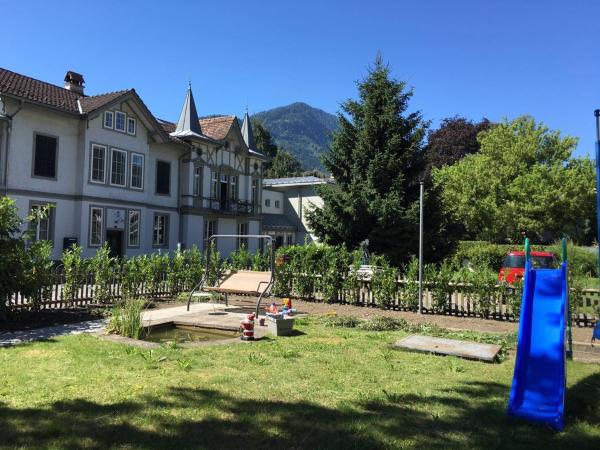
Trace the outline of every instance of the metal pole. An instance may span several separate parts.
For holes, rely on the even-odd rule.
[[[595,147],[596,169],[596,188],[597,192],[596,199],[597,228],[598,252],[598,274],[600,277],[600,109],[596,109],[594,112],[596,123],[596,140]]]
[[[420,213],[419,230],[419,275],[418,273],[419,281],[419,302],[418,311],[421,315],[423,311],[423,288],[422,284],[423,262],[423,207],[424,185],[423,180],[420,183],[420,188],[419,209]]]

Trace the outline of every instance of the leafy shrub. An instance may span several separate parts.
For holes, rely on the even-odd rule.
[[[384,316],[373,316],[367,320],[360,323],[358,327],[363,330],[370,331],[391,331],[402,330],[407,329],[408,325],[407,321],[402,318],[396,318]]]
[[[401,303],[404,308],[414,311],[418,309],[419,300],[418,295],[419,291],[418,276],[418,271],[419,263],[417,258],[413,257],[411,259],[404,268],[404,282],[401,288]]]
[[[62,295],[64,300],[70,301],[74,299],[78,291],[85,283],[88,272],[88,262],[81,257],[82,247],[74,245],[64,251],[62,257],[62,261],[64,268],[64,272],[65,280]]]
[[[144,285],[149,283],[152,278],[152,273],[149,258],[145,255],[127,258],[122,261],[121,268],[121,291],[123,297],[136,298],[140,296],[144,288]]]
[[[500,269],[503,259],[509,251],[523,251],[523,245],[514,245],[492,244],[487,242],[475,241],[460,241],[452,258],[454,264],[458,266],[468,266],[473,268],[486,267],[491,270],[496,272]],[[598,277],[598,255],[596,249],[592,248],[577,246],[570,241],[567,246],[567,253],[570,269],[576,277]],[[554,253],[559,259],[561,255],[562,246],[559,242],[551,245],[533,245],[531,250],[538,251],[546,251]]]
[[[486,318],[494,311],[498,301],[498,293],[497,286],[498,282],[497,273],[485,268],[470,272],[469,281],[471,285],[468,291],[468,298],[475,311],[482,316]]]
[[[502,295],[509,309],[510,314],[514,316],[515,320],[519,320],[522,299],[523,285],[523,280],[519,280],[510,285],[505,282],[500,283]]]
[[[207,264],[207,285],[215,285],[221,277],[224,270],[224,266],[220,254],[217,250],[214,241],[210,243],[210,248],[207,249],[207,253],[206,258],[208,259]]]
[[[598,278],[598,252],[596,247],[583,247],[574,245],[572,242],[567,242],[567,257],[570,276],[578,278]],[[554,253],[560,258],[562,250],[562,245],[559,241],[558,243],[548,246],[546,250]]]
[[[317,269],[320,275],[319,289],[323,296],[323,300],[329,303],[332,303],[340,300],[342,296],[342,292],[344,285],[344,280],[347,274],[350,262],[349,254],[345,246],[321,246],[317,265]]]
[[[508,251],[522,249],[517,245],[511,245],[493,244],[482,241],[460,241],[452,258],[453,264],[459,267],[484,268],[498,272]]]
[[[115,276],[116,260],[111,257],[107,243],[104,243],[102,247],[99,248],[94,256],[90,260],[90,267],[94,275],[94,298],[101,303],[107,303],[113,298],[112,285],[115,280]]]
[[[274,295],[288,297],[292,295],[293,283],[294,277],[292,265],[284,260],[288,257],[287,252],[288,247],[280,247],[276,253],[275,284],[273,290]]]
[[[392,306],[398,290],[397,277],[397,272],[395,268],[390,266],[386,258],[381,255],[376,255],[371,258],[373,266],[373,273],[371,281],[371,288],[375,302],[378,306],[386,308]]]
[[[321,322],[326,326],[331,327],[350,328],[354,328],[358,326],[363,322],[359,318],[352,316],[344,316],[332,315],[328,315],[321,318]]]
[[[425,271],[425,278],[432,297],[433,309],[437,312],[444,312],[449,310],[452,296],[455,290],[455,286],[452,284],[455,273],[455,268],[449,260],[442,262],[439,267],[428,265]]]
[[[187,265],[185,275],[186,283],[186,287],[191,288],[199,282],[204,274],[205,270],[205,259],[203,254],[195,245],[191,248],[185,250],[185,257]]]
[[[184,253],[179,249],[174,252],[169,264],[167,262],[167,282],[168,288],[172,296],[176,297],[181,292],[184,290],[187,276],[186,273],[186,267],[187,265]]]
[[[168,273],[170,265],[169,255],[167,253],[163,253],[159,251],[160,252],[154,253],[148,256],[149,274],[148,284],[150,292],[153,296],[157,296],[161,289],[162,285],[165,280],[165,277]]]
[[[248,251],[245,245],[241,245],[237,250],[230,254],[228,263],[227,264],[228,268],[235,270],[245,270],[251,267],[252,263],[252,255]]]
[[[251,266],[252,270],[257,271],[268,271],[270,267],[270,253],[262,253],[258,251],[254,253],[251,259]]]
[[[361,276],[358,272],[362,264],[363,258],[363,253],[359,250],[355,250],[349,254],[349,259],[350,265],[343,283],[343,288],[346,294],[345,298],[348,303],[353,304],[357,304],[360,300]]]
[[[52,287],[54,279],[53,268],[52,262],[50,258],[52,251],[52,243],[49,241],[36,241],[28,246],[25,255],[24,271],[22,274],[22,279],[23,283],[20,290],[23,295],[29,298],[32,309],[36,310],[40,308],[41,304],[51,298]]]
[[[307,299],[315,299],[315,294],[316,262],[319,249],[316,244],[309,244],[304,246],[295,246],[287,247],[287,251],[291,258],[290,262],[290,266],[293,276],[293,287],[295,292],[301,297]]]
[[[141,314],[144,309],[146,301],[140,299],[126,299],[126,300],[118,304],[113,307],[107,328],[108,332],[135,339],[141,339],[143,332]]]

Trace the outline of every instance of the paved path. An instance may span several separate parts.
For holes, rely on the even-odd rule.
[[[106,320],[95,320],[77,323],[61,325],[35,329],[5,333],[0,333],[0,347],[4,347],[32,341],[43,340],[47,340],[59,336],[84,333],[92,333],[102,330],[106,324]]]

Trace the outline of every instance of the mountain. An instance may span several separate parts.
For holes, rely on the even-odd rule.
[[[324,169],[319,158],[330,145],[332,132],[338,128],[338,121],[337,116],[311,106],[305,103],[297,102],[286,106],[280,107],[257,113],[253,117],[261,121],[263,125],[272,135],[278,147],[291,152],[300,160],[306,170],[317,169],[323,171]]]

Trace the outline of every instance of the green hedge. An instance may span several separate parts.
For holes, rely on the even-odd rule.
[[[512,250],[518,251],[523,250],[523,246],[513,245],[492,244],[487,242],[473,241],[460,241],[451,259],[454,264],[460,267],[468,266],[473,268],[484,267],[496,272],[500,269],[503,260],[507,253]],[[598,256],[596,251],[592,249],[573,245],[569,242],[567,250],[569,268],[572,276],[579,278],[582,277],[598,277]],[[531,250],[538,251],[547,251],[552,252],[560,258],[561,252],[561,245],[558,243],[551,245],[533,245]]]

